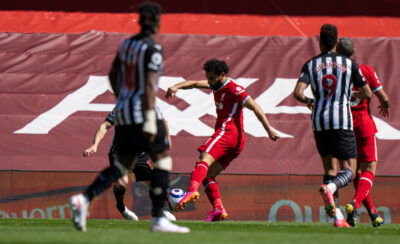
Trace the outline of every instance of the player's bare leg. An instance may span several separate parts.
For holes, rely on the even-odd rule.
[[[184,209],[187,205],[189,202],[196,201],[199,199],[200,195],[198,191],[198,189],[200,185],[207,175],[210,166],[214,164],[215,160],[211,155],[205,152],[201,152],[198,160],[197,161],[195,168],[192,172],[190,180],[189,187],[187,192],[175,208],[175,211],[180,211]]]

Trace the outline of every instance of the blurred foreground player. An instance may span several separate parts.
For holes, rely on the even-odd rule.
[[[274,141],[280,137],[270,126],[266,116],[260,107],[247,93],[244,88],[238,85],[231,79],[227,77],[229,69],[226,63],[220,60],[213,59],[207,61],[203,66],[207,80],[195,81],[185,81],[168,88],[166,98],[173,97],[179,89],[186,89],[197,88],[212,89],[216,106],[217,120],[215,126],[215,132],[206,143],[198,148],[200,155],[191,176],[188,191],[175,209],[176,211],[183,210],[190,201],[196,201],[199,197],[198,188],[202,182],[206,193],[213,208],[210,212],[208,218],[204,221],[217,221],[226,219],[228,216],[227,212],[222,203],[218,186],[215,178],[223,170],[227,168],[232,160],[239,156],[244,146],[245,138],[243,124],[243,106],[253,111],[267,132],[270,139]]]
[[[114,196],[117,202],[116,206],[118,210],[121,214],[126,220],[138,220],[137,215],[126,207],[124,203],[124,197],[126,189],[128,185],[128,175],[125,175],[117,180],[114,185],[113,190]],[[114,125],[115,113],[115,107],[107,116],[105,120],[101,123],[94,136],[93,141],[90,147],[86,149],[83,153],[83,157],[89,157],[95,154],[100,143],[110,128]],[[142,152],[139,157],[136,163],[132,172],[134,173],[136,181],[142,181],[151,189],[150,183],[153,166],[151,162],[146,153]],[[115,146],[114,137],[111,144],[108,155],[110,165],[113,165],[114,163]],[[176,220],[175,216],[169,212],[164,210],[163,213],[169,220],[174,221]],[[163,120],[167,130],[168,137],[170,143],[170,136],[169,138],[168,128],[165,120]]]
[[[358,209],[363,202],[370,217],[373,226],[378,227],[384,223],[383,219],[378,215],[376,210],[373,205],[370,194],[376,171],[378,156],[375,133],[378,131],[370,112],[370,99],[354,99],[351,104],[351,110],[353,117],[354,126],[353,127],[356,138],[358,155],[357,160],[357,174],[354,180],[354,185],[356,189],[352,202],[346,205],[347,221],[351,226],[355,226],[358,214]],[[373,68],[367,65],[359,65],[363,75],[374,94],[378,97],[380,103],[379,107],[381,116],[385,117],[389,117],[389,99],[382,86]],[[353,58],[355,50],[352,40],[348,38],[340,38],[337,49],[337,53]],[[356,92],[358,90],[353,88]]]
[[[357,151],[350,106],[350,99],[352,86],[354,85],[359,88],[359,93],[355,94],[356,97],[362,99],[371,97],[371,91],[363,77],[357,63],[353,60],[347,57],[335,53],[338,37],[336,25],[326,24],[321,27],[319,44],[321,53],[308,61],[304,65],[294,91],[294,97],[299,101],[306,104],[310,108],[312,108],[312,126],[317,148],[323,164],[324,170],[324,184],[320,187],[319,191],[325,203],[325,208],[328,216],[332,217],[336,217],[334,225],[338,227],[349,227],[341,212],[337,211],[341,216],[336,215],[336,207],[333,195],[337,190],[349,184],[355,175],[356,165]],[[309,98],[304,95],[304,91],[310,84],[315,100]],[[341,171],[337,172],[337,165],[339,161]]]
[[[172,160],[170,156],[168,138],[161,114],[155,110],[155,102],[158,78],[163,64],[162,47],[155,43],[154,39],[160,27],[161,8],[157,3],[145,2],[139,8],[141,32],[134,36],[122,42],[118,51],[109,75],[110,82],[117,99],[115,115],[115,142],[116,152],[114,164],[102,171],[94,182],[84,193],[71,197],[70,201],[73,225],[79,230],[86,231],[86,221],[89,204],[93,198],[102,192],[118,179],[127,174],[133,169],[138,157],[143,151],[147,153],[153,162],[154,168],[151,175],[151,189],[150,196],[153,204],[150,231],[184,233],[191,231],[186,227],[181,227],[170,222],[163,214],[163,208],[167,199],[168,173],[172,168]]]

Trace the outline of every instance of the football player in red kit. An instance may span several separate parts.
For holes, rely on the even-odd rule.
[[[348,215],[347,221],[351,226],[355,225],[358,214],[357,211],[363,202],[370,216],[373,227],[377,227],[383,224],[383,220],[378,214],[371,201],[370,192],[375,176],[378,157],[375,134],[377,130],[376,126],[372,118],[369,107],[370,99],[366,99],[362,100],[353,98],[351,105],[351,110],[353,118],[353,125],[356,138],[357,150],[358,155],[357,160],[357,174],[353,182],[356,189],[352,202],[346,205],[346,211]],[[373,68],[367,65],[359,65],[361,71],[372,91],[378,98],[380,103],[379,107],[380,113],[383,117],[389,116],[389,99],[382,86]],[[337,52],[346,56],[352,57],[355,51],[353,41],[348,38],[342,38],[338,43]],[[357,93],[357,88],[352,90]]]
[[[213,59],[207,61],[203,66],[207,80],[195,81],[185,81],[168,88],[166,98],[173,97],[179,89],[203,88],[208,89],[212,89],[216,106],[217,120],[215,126],[215,132],[206,142],[198,148],[200,155],[191,176],[188,191],[179,203],[175,208],[176,211],[183,210],[189,202],[196,201],[199,197],[198,189],[201,183],[203,183],[207,195],[213,207],[208,217],[205,221],[217,221],[226,219],[228,215],[222,203],[218,186],[215,179],[218,174],[229,166],[230,162],[240,154],[243,148],[245,140],[243,125],[243,106],[253,111],[263,126],[267,133],[269,138],[274,141],[278,139],[279,135],[271,127],[264,112],[260,107],[247,93],[244,88],[238,85],[231,79],[227,77],[229,68],[225,62],[220,60]]]

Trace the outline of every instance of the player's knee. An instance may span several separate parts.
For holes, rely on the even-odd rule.
[[[171,171],[172,169],[172,158],[169,156],[156,160],[153,165],[155,169],[158,169],[167,171]]]
[[[127,187],[128,183],[128,175],[126,175],[122,177],[117,180],[115,184],[116,184],[116,187],[120,189],[125,188]]]
[[[124,176],[128,174],[129,172],[129,171],[126,167],[116,160],[114,163],[114,165],[120,172],[122,177],[123,176]]]
[[[163,192],[162,188],[160,187],[155,187],[151,189],[151,190],[153,194],[153,195],[158,196],[162,194]]]

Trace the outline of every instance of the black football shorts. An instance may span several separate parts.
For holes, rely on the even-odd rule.
[[[329,155],[331,155],[336,158],[342,160],[348,159],[357,158],[356,139],[353,131],[349,130],[338,129],[336,130],[314,131],[314,135],[317,147],[319,154],[323,157]]]

